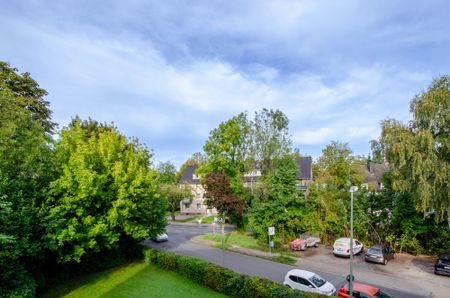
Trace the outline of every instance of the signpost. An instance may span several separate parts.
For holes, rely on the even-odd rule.
[[[269,250],[270,254],[272,253],[272,249],[274,246],[274,244],[272,240],[271,241],[271,236],[274,236],[275,234],[275,229],[274,227],[270,227],[268,228],[269,242]]]

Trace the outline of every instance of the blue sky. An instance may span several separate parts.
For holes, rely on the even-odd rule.
[[[370,151],[369,141],[379,135],[379,122],[388,117],[406,121],[410,119],[409,102],[414,95],[426,88],[435,77],[450,72],[450,1],[320,1],[84,1],[14,1],[0,0],[0,60],[7,61],[22,72],[27,71],[48,91],[54,120],[63,127],[76,115],[85,118],[90,117],[102,122],[114,122],[126,136],[135,136],[153,150],[156,162],[170,160],[179,166],[194,152],[200,151],[211,130],[219,124],[242,111],[248,111],[250,115],[262,108],[280,109],[288,116],[294,145],[304,155],[320,156],[322,149],[333,140],[347,142],[356,154],[367,155]]]

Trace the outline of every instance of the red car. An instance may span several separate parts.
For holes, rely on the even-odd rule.
[[[307,245],[307,241],[303,239],[294,239],[290,244],[290,248],[295,251],[299,251],[298,250],[304,251],[306,249]]]
[[[353,297],[360,298],[364,297],[383,298],[392,298],[394,297],[380,290],[379,288],[372,286],[356,282],[354,282],[353,285]],[[348,286],[346,285],[344,286],[338,290],[337,295],[338,297],[349,298],[349,295]]]

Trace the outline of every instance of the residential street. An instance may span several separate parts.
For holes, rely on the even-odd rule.
[[[161,248],[181,254],[201,258],[245,274],[258,276],[270,279],[281,283],[285,275],[293,266],[278,263],[259,258],[222,250],[195,243],[189,240],[194,236],[207,233],[212,233],[211,225],[198,226],[169,224],[166,229],[170,241],[162,243],[156,243],[146,239],[145,244],[152,247]],[[369,270],[364,268],[365,264],[355,266],[355,275],[357,280],[378,286],[397,297],[429,297],[431,291],[435,297],[449,297],[445,294],[450,293],[450,278],[442,276],[437,276],[427,273],[419,272],[416,278],[411,278],[412,275],[394,274],[380,270]],[[348,264],[348,259],[321,257],[301,258],[301,264],[298,268],[316,272],[324,277],[338,288],[344,283]],[[355,263],[362,262],[356,258]],[[377,265],[373,264],[377,268],[383,268]]]

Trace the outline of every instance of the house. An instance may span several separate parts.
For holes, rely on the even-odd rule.
[[[194,197],[192,200],[188,199],[183,200],[180,204],[180,214],[215,214],[218,212],[214,209],[208,209],[204,202],[203,196],[205,191],[200,182],[200,179],[196,172],[198,165],[191,165],[186,168],[180,180],[180,185],[188,185],[191,189]],[[301,157],[296,160],[300,169],[297,174],[297,190],[307,192],[309,185],[313,182],[312,165],[312,157]],[[261,175],[261,170],[255,169],[250,172],[245,174],[243,183],[245,187],[252,188],[255,184]]]
[[[374,163],[369,161],[366,168],[364,169],[365,173],[365,182],[364,186],[370,189],[372,189],[376,191],[383,189],[383,185],[381,179],[383,174],[389,170],[389,166],[388,164],[384,164]]]

